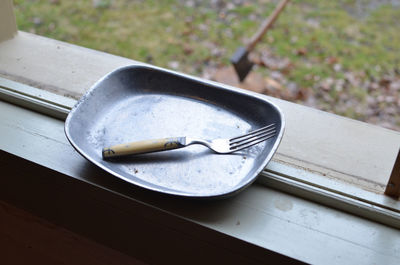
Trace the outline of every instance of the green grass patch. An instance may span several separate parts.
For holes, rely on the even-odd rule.
[[[179,61],[179,70],[193,74],[200,74],[202,65],[211,61],[217,64],[229,64],[229,59],[238,46],[242,46],[244,40],[254,34],[262,20],[270,14],[274,7],[273,3],[262,1],[252,1],[244,5],[222,10],[208,7],[208,2],[204,1],[200,6],[184,6],[185,1],[173,0],[162,1],[148,0],[144,1],[110,0],[99,1],[95,7],[92,0],[72,1],[24,0],[14,0],[18,26],[22,30],[123,56],[141,61],[149,61],[156,65],[167,67],[170,61]],[[336,1],[299,0],[290,2],[272,29],[267,33],[269,37],[257,46],[257,49],[267,48],[274,51],[276,55],[290,58],[295,68],[287,74],[288,78],[301,86],[311,86],[313,82],[304,78],[308,73],[322,78],[338,75],[326,62],[327,58],[334,57],[344,70],[358,71],[368,69],[372,75],[379,74],[375,69],[390,69],[399,68],[400,60],[399,46],[400,42],[400,8],[391,6],[380,5],[360,16],[354,11],[355,1],[348,0]],[[300,55],[296,52],[300,49],[306,49],[306,54]],[[216,47],[223,51],[217,55],[212,51]],[[249,19],[254,14],[257,19]]]

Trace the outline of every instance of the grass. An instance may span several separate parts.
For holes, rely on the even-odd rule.
[[[209,1],[204,1],[195,7],[184,5],[186,1],[178,0],[155,1],[101,0],[95,8],[91,0],[72,1],[44,0],[14,0],[18,26],[22,30],[96,49],[169,68],[169,62],[174,61],[179,62],[178,70],[195,75],[201,74],[204,66],[209,64],[228,65],[230,57],[238,46],[255,32],[260,22],[273,10],[275,3],[264,1],[249,1],[244,5],[227,9],[209,8]],[[268,32],[268,37],[256,47],[260,50],[267,48],[273,51],[276,55],[289,58],[295,67],[287,74],[287,78],[303,87],[312,86],[312,81],[303,78],[309,73],[320,78],[339,77],[342,73],[333,70],[327,59],[333,58],[342,65],[343,71],[362,71],[367,69],[371,75],[381,75],[382,71],[400,68],[400,21],[400,8],[387,5],[380,5],[375,9],[368,10],[361,15],[352,14],[351,10],[357,10],[357,2],[372,2],[365,0],[343,0],[339,1],[297,0],[290,3],[281,15],[274,28]],[[300,49],[305,49],[307,54],[301,55],[295,52]]]

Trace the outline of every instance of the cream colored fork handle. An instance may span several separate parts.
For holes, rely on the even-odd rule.
[[[168,150],[180,148],[184,147],[184,137],[177,137],[173,138],[167,138],[147,140],[116,145],[109,147],[103,148],[102,153],[103,158],[107,158],[127,155],[148,153],[150,152]]]

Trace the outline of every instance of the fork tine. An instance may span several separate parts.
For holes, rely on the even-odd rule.
[[[267,140],[275,136],[276,132],[276,130],[269,132],[260,136],[251,138],[243,142],[237,143],[233,145],[230,146],[230,150],[235,150],[235,151],[243,149]]]
[[[252,146],[267,140],[275,136],[276,135],[271,135],[269,136],[264,138],[259,140],[259,141],[252,143],[250,143],[246,145],[238,147],[239,148],[232,149],[232,151],[239,151],[243,149],[248,148]]]
[[[230,147],[230,150],[234,151],[238,151],[252,146],[267,140],[275,136],[275,132],[274,134],[270,134],[262,138],[259,138],[257,141],[248,143],[247,144],[243,144],[232,147]]]
[[[266,126],[250,132],[246,134],[231,138],[230,141],[231,141],[244,137],[257,133],[271,127],[275,125],[274,123],[271,124]]]
[[[272,127],[269,126],[262,128],[263,130],[260,129],[255,132],[256,133],[252,132],[242,136],[240,136],[230,139],[230,144],[232,144],[239,143],[251,138],[265,134],[270,132],[276,129],[275,128],[274,126]]]
[[[268,131],[268,132],[261,135],[255,136],[242,141],[230,144],[231,147],[234,147],[244,145],[258,140],[262,138],[266,137],[270,135],[275,135],[276,131],[277,130],[271,130],[273,131]]]

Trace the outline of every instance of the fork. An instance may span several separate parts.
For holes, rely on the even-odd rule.
[[[276,132],[275,124],[271,124],[261,128],[230,139],[223,139],[205,140],[196,138],[184,137],[178,137],[147,140],[122,144],[112,146],[103,148],[102,155],[104,159],[112,157],[122,156],[136,154],[140,154],[152,152],[169,150],[181,148],[194,144],[200,144],[206,146],[215,152],[221,154],[225,154],[235,152],[252,146],[267,140],[275,136]]]

